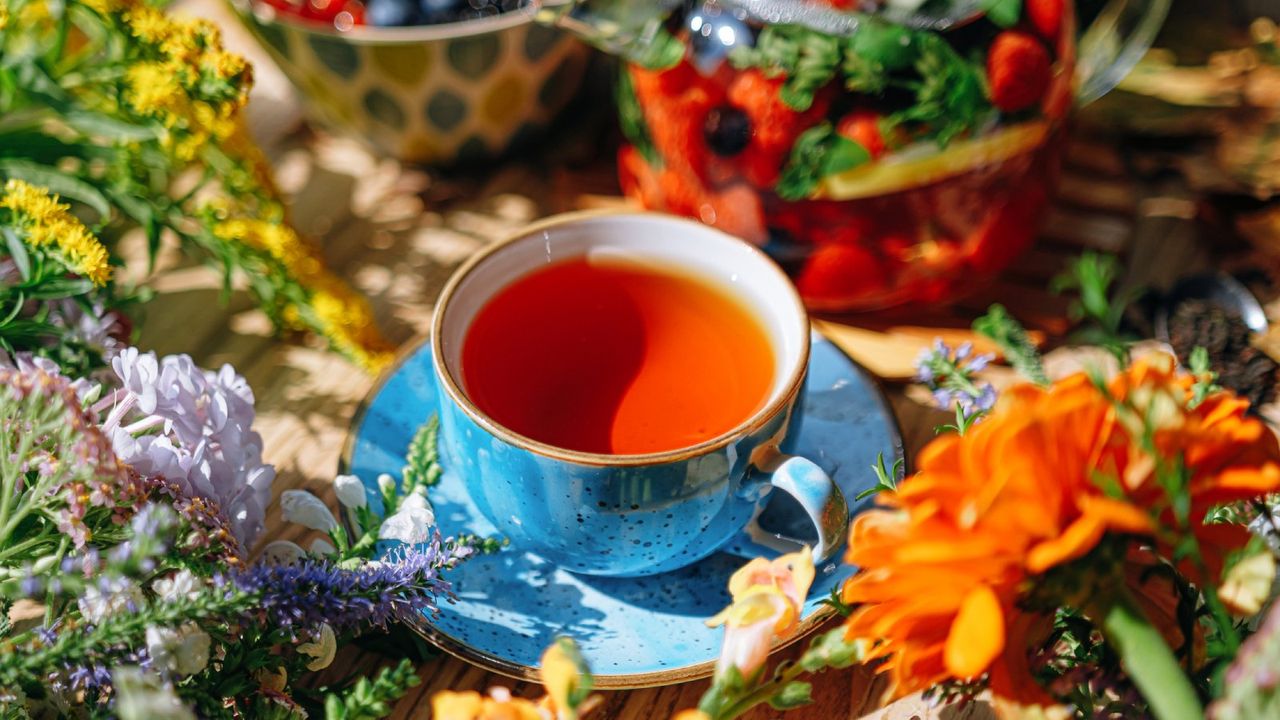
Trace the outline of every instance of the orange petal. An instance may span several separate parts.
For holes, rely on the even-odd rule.
[[[1106,528],[1096,516],[1086,515],[1079,518],[1057,537],[1035,545],[1027,555],[1026,566],[1029,572],[1038,574],[1061,563],[1083,556],[1100,541]]]
[[[1085,496],[1078,501],[1081,512],[1098,518],[1107,529],[1123,533],[1140,534],[1149,533],[1153,530],[1151,517],[1142,509],[1128,502],[1097,496]]]
[[[986,586],[978,586],[966,596],[952,625],[945,644],[944,658],[947,671],[955,677],[962,679],[976,678],[987,670],[991,663],[1003,650],[1005,641],[1005,629],[1003,613],[999,600],[993,590]]]

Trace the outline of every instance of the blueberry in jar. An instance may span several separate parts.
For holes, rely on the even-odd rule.
[[[717,155],[724,157],[731,157],[743,151],[750,141],[752,133],[751,120],[744,110],[732,105],[722,105],[708,111],[704,124],[704,135],[708,148]]]
[[[369,24],[382,27],[399,27],[415,25],[421,21],[421,16],[415,0],[367,0],[365,10],[365,18]]]

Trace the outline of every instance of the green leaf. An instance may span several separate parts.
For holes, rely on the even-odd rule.
[[[13,227],[4,227],[3,231],[10,256],[24,281],[30,280],[32,267],[29,253],[25,243],[18,237],[17,233]]]
[[[67,111],[63,117],[67,125],[86,135],[113,142],[123,142],[153,140],[161,136],[162,130],[154,124],[138,125],[104,114],[81,109]]]
[[[919,53],[912,31],[900,25],[889,23],[876,18],[867,18],[859,26],[849,40],[846,50],[846,61],[851,55],[863,61],[875,64],[883,70],[894,71],[906,69],[914,63]]]
[[[986,96],[985,71],[975,64],[962,57],[941,37],[933,34],[921,33],[916,37],[920,52],[914,67],[920,80],[912,85],[916,93],[915,104],[891,116],[891,121],[918,124],[942,147],[960,135],[972,132],[993,110]]]
[[[812,702],[812,684],[802,681],[792,681],[783,686],[781,690],[769,700],[769,705],[776,710],[788,710],[808,704]]]
[[[111,206],[106,196],[95,186],[79,178],[51,167],[16,158],[0,158],[0,177],[20,179],[33,185],[42,186],[64,198],[77,201],[93,209],[101,221],[109,220],[111,213]]]
[[[987,314],[974,321],[973,330],[995,342],[1008,362],[1028,380],[1042,386],[1048,386],[1049,382],[1039,354],[1022,325],[1010,315],[1002,305],[993,304],[989,309]]]
[[[837,134],[833,137],[824,160],[821,171],[823,176],[839,173],[856,167],[870,161],[870,155],[867,149],[857,142]]]
[[[1008,28],[1017,24],[1021,15],[1022,5],[1022,0],[982,0],[982,7],[990,21],[1000,27]]]
[[[841,587],[834,587],[828,596],[819,601],[821,604],[831,608],[842,617],[848,617],[854,608],[843,600]]]
[[[657,26],[652,33],[651,39],[637,52],[628,54],[627,59],[632,62],[645,68],[658,70],[671,68],[679,63],[683,58],[686,49],[684,43],[661,26]]]
[[[618,80],[615,86],[615,96],[620,128],[627,139],[641,154],[652,167],[659,168],[663,165],[662,160],[654,145],[641,107],[635,94],[634,84],[629,70],[624,66],[618,74]]]
[[[856,167],[870,160],[870,155],[862,146],[836,133],[830,122],[824,122],[805,131],[796,140],[788,163],[784,168],[775,190],[784,200],[800,200],[811,196],[823,177]]]
[[[791,109],[802,112],[811,108],[817,92],[834,78],[842,63],[843,48],[841,39],[800,25],[772,25],[761,29],[754,46],[740,45],[730,52],[730,62],[739,69],[757,68],[770,77],[785,76],[786,80],[779,91],[779,98]]]

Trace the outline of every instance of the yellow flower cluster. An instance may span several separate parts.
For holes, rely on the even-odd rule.
[[[127,69],[125,99],[134,110],[145,116],[159,119],[168,131],[167,144],[179,160],[191,160],[208,142],[225,140],[237,131],[239,110],[246,104],[252,80],[251,67],[242,57],[224,50],[218,28],[206,20],[177,20],[157,9],[143,5],[137,5],[123,12],[123,20],[131,35],[142,44],[144,57]],[[110,10],[111,0],[92,0]]]
[[[282,265],[291,278],[309,293],[309,317],[305,317],[302,309],[292,306],[285,308],[284,320],[294,327],[305,327],[309,319],[335,348],[355,359],[365,368],[375,372],[386,366],[393,357],[390,347],[378,330],[368,302],[325,268],[317,248],[303,239],[286,223],[245,217],[230,217],[213,224],[213,235],[225,241],[242,243],[267,254]]]
[[[53,248],[69,270],[90,280],[96,285],[102,286],[110,279],[111,269],[107,250],[80,221],[69,212],[69,206],[60,203],[57,195],[50,194],[46,188],[37,187],[16,179],[9,179],[4,187],[4,192],[0,199],[0,208],[11,210],[29,245],[38,248]]]

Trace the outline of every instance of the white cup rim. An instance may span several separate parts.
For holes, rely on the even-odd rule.
[[[676,462],[705,455],[753,434],[794,403],[806,375],[810,350],[810,327],[808,314],[798,293],[780,267],[756,246],[692,219],[662,213],[612,210],[586,210],[555,215],[536,222],[475,254],[452,275],[438,299],[433,314],[431,341],[433,370],[449,401],[455,403],[470,419],[487,432],[516,447],[550,458],[584,465],[626,467]],[[717,436],[691,446],[651,453],[618,455],[578,451],[545,443],[513,431],[489,416],[471,401],[446,362],[443,342],[445,321],[451,301],[469,275],[492,257],[554,228],[603,218],[648,222],[653,221],[687,225],[688,230],[740,244],[757,261],[786,288],[787,297],[776,299],[791,307],[797,323],[800,342],[799,351],[787,367],[779,368],[778,376],[786,378],[771,395],[770,400],[737,425]]]

